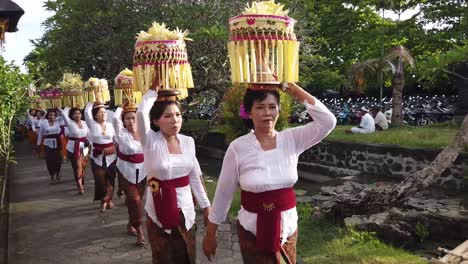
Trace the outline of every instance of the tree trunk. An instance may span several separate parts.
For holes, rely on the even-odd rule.
[[[392,125],[397,126],[401,125],[402,123],[402,96],[404,85],[404,73],[402,72],[396,72],[393,76],[392,81],[393,95],[392,93],[393,99],[393,106],[392,115],[391,122],[392,120]]]
[[[468,114],[468,79],[464,78],[460,77],[461,76],[466,77],[468,78],[468,61],[454,65],[454,70],[457,75],[455,75],[455,87],[457,88],[458,92],[458,106],[456,112],[457,115],[463,115]]]
[[[434,180],[440,176],[456,159],[461,151],[462,152],[465,146],[468,146],[468,115],[466,115],[461,125],[460,129],[457,133],[451,144],[444,148],[442,152],[438,154],[433,162],[422,170],[415,172],[408,177],[401,183],[394,188],[392,192],[395,196],[396,202],[402,201],[407,199],[415,193],[430,186]]]
[[[455,161],[459,154],[468,144],[468,115],[466,115],[460,129],[457,133],[451,144],[446,147],[442,152],[438,154],[434,161],[422,170],[416,172],[411,174],[398,185],[377,187],[370,185],[357,185],[349,191],[335,196],[333,202],[324,210],[330,212],[334,215],[338,215],[342,218],[353,215],[367,215],[382,212],[392,207],[397,207],[402,205],[410,198],[431,185],[442,173],[445,170]]]

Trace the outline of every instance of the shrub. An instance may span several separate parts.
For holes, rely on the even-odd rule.
[[[249,132],[244,123],[244,120],[240,118],[239,113],[240,105],[242,102],[246,87],[243,85],[236,85],[227,90],[224,96],[224,100],[221,104],[221,109],[223,117],[223,125],[218,130],[226,135],[226,140],[228,143],[241,136]],[[291,97],[283,92],[280,92],[280,114],[275,128],[279,131],[288,128],[288,119],[290,114],[291,102]]]
[[[27,87],[30,82],[29,76],[21,73],[19,67],[6,63],[4,59],[0,55],[0,137],[0,160],[4,160],[7,162],[13,162],[13,147],[12,140],[14,131],[13,129],[17,115],[26,113],[26,109],[29,102],[26,97],[27,93]]]
[[[420,241],[420,242],[424,242],[429,236],[429,230],[427,225],[423,223],[418,222],[415,227],[415,232],[418,237]]]

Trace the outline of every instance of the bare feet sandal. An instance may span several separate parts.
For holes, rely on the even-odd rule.
[[[136,246],[140,247],[144,247],[146,245],[146,241],[143,239],[139,240],[137,240],[136,245]]]
[[[137,235],[137,240],[136,244],[138,247],[142,247],[146,245],[146,241],[145,241],[143,233],[141,228],[140,226],[139,231]]]
[[[145,242],[143,231],[141,227],[141,226],[136,230],[137,236],[137,240],[136,244],[138,247],[142,247],[146,245],[146,240]]]
[[[108,205],[107,206],[107,202],[102,202],[101,205],[100,210],[101,212],[105,212],[106,209]]]
[[[107,204],[107,208],[106,206],[107,209],[111,209],[115,207],[114,203],[113,203],[111,199]]]
[[[127,230],[130,235],[137,236],[137,231],[129,222],[127,225]]]

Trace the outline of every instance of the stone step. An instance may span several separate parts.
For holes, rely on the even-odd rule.
[[[301,171],[307,172],[311,172],[327,176],[336,178],[340,178],[350,176],[357,176],[361,174],[361,172],[357,170],[336,167],[318,164],[317,163],[305,162],[300,162],[302,161],[298,162],[298,169]]]
[[[336,179],[322,174],[321,174],[305,171],[300,170],[298,173],[299,177],[300,178],[305,180],[319,183],[323,183],[333,181]]]

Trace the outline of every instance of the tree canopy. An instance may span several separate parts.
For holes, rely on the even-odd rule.
[[[45,22],[46,32],[40,39],[33,41],[35,48],[25,59],[25,63],[39,85],[58,81],[64,71],[78,72],[86,78],[93,76],[111,79],[123,68],[131,66],[136,33],[147,28],[153,21],[164,22],[170,27],[188,29],[194,41],[188,43],[189,59],[193,65],[194,79],[198,88],[214,88],[222,90],[229,85],[229,67],[227,57],[228,19],[240,13],[247,1],[209,0],[180,0],[176,1],[162,0],[48,0],[44,6],[54,14]],[[417,63],[457,47],[464,46],[468,29],[466,1],[458,0],[429,1],[425,0],[349,0],[345,1],[331,0],[302,0],[282,1],[290,11],[290,16],[297,20],[296,33],[301,43],[301,85],[318,92],[327,89],[356,88],[350,77],[350,66],[358,62],[381,56],[397,45],[403,45],[411,52]],[[436,78],[424,83],[424,87],[430,89],[449,79],[449,75],[441,74]],[[407,78],[405,90],[410,90],[421,75],[419,71],[406,73],[418,78]],[[377,82],[368,82],[366,88],[370,91],[378,89]],[[400,16],[411,9],[414,14],[404,21]],[[389,16],[390,12],[397,15]]]

